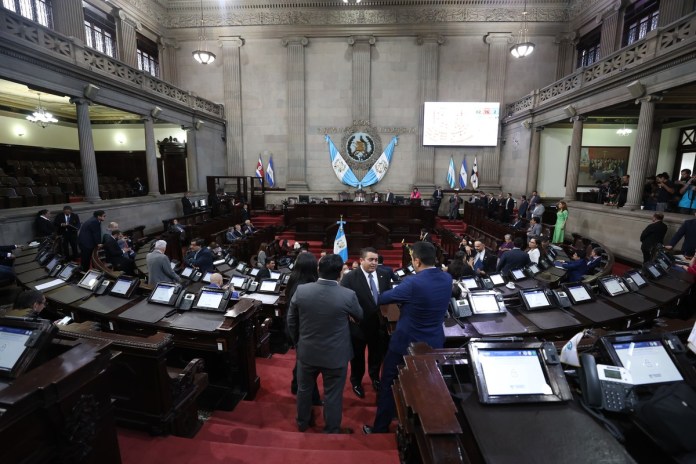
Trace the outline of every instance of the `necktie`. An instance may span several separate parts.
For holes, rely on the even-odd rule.
[[[372,273],[368,273],[368,277],[369,283],[373,296],[375,303],[377,303],[379,294],[378,291],[375,280],[374,279],[374,274]]]

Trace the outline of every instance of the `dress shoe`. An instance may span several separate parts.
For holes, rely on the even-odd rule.
[[[360,385],[353,385],[352,389],[355,394],[361,399],[365,397],[365,393],[362,386]]]
[[[381,384],[379,379],[373,379],[372,382],[373,389],[378,392],[379,392]]]
[[[312,413],[309,422],[306,424],[301,424],[298,420],[297,423],[298,429],[300,432],[304,432],[310,427],[314,427],[316,424],[316,419],[314,413]]]
[[[372,434],[373,432],[372,427],[368,425],[363,425],[362,429],[364,434]]]

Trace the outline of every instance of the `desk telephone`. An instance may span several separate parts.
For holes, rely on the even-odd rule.
[[[613,412],[625,412],[632,411],[637,404],[637,400],[631,375],[624,367],[597,364],[594,357],[590,354],[585,353],[580,356],[581,368],[579,372],[580,384],[584,401],[589,407],[598,408]]]
[[[561,308],[567,308],[571,306],[572,304],[566,292],[561,290],[552,290],[553,296]]]
[[[481,282],[484,289],[489,290],[493,290],[495,286],[493,282],[490,278],[486,277],[481,277]]]
[[[459,299],[451,298],[450,303],[450,310],[453,317],[458,318],[464,318],[469,317],[473,315],[468,299],[464,295]]]
[[[631,292],[637,292],[641,289],[639,287],[634,280],[630,277],[625,277],[625,282]]]

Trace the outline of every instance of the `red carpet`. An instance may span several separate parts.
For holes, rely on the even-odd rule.
[[[394,434],[378,434],[366,436],[361,431],[361,426],[374,420],[376,395],[365,381],[366,399],[359,399],[353,394],[347,381],[344,393],[342,426],[351,428],[356,432],[351,435],[326,435],[322,433],[323,421],[320,407],[314,407],[318,425],[303,433],[298,432],[295,423],[295,396],[291,394],[289,386],[295,359],[294,350],[284,355],[275,354],[269,359],[257,358],[257,370],[261,380],[261,388],[255,401],[241,403],[231,412],[215,411],[193,440],[176,437],[151,437],[140,432],[119,429],[119,440],[123,463],[211,464],[216,463],[262,464],[267,463],[298,464],[322,464],[326,462],[333,464],[386,464],[399,462]]]

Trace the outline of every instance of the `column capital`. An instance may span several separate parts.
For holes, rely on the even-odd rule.
[[[72,104],[79,105],[90,105],[92,101],[85,97],[73,97],[68,101]]]
[[[484,37],[484,42],[489,45],[496,44],[510,44],[514,42],[514,38],[512,33],[508,33],[488,32]]]
[[[160,36],[158,40],[158,44],[161,49],[178,49],[181,47],[180,46],[177,39],[175,38],[162,37]]]
[[[416,40],[417,45],[422,45],[427,43],[432,44],[443,45],[446,41],[443,35],[437,34],[431,34],[429,35],[419,35]]]
[[[605,19],[613,15],[618,13],[621,8],[622,4],[622,0],[615,0],[610,3],[607,7],[598,14],[597,19],[597,23],[600,23]]]
[[[582,115],[577,115],[570,118],[570,122],[583,122],[587,120],[587,117]]]
[[[224,36],[219,38],[219,44],[221,48],[241,48],[245,44],[245,40],[239,36]]]
[[[545,127],[546,126],[535,126],[534,128],[535,132],[539,133],[543,131],[544,131]]]
[[[140,22],[134,18],[124,10],[115,6],[112,11],[113,15],[117,17],[121,21],[131,26],[135,29],[138,30],[142,29]]]
[[[650,103],[655,103],[659,102],[663,100],[663,96],[653,95],[646,95],[646,96],[639,98],[635,100],[635,104]]]
[[[361,43],[366,43],[370,45],[375,45],[376,41],[376,37],[372,36],[351,36],[347,38],[347,43],[352,46],[353,45]]]
[[[300,36],[293,36],[291,37],[285,37],[281,39],[281,44],[285,47],[292,45],[302,45],[303,47],[308,45],[310,40],[306,37]]]
[[[578,37],[578,32],[572,31],[574,32],[562,32],[555,35],[554,42],[556,44],[569,44],[576,45]]]

